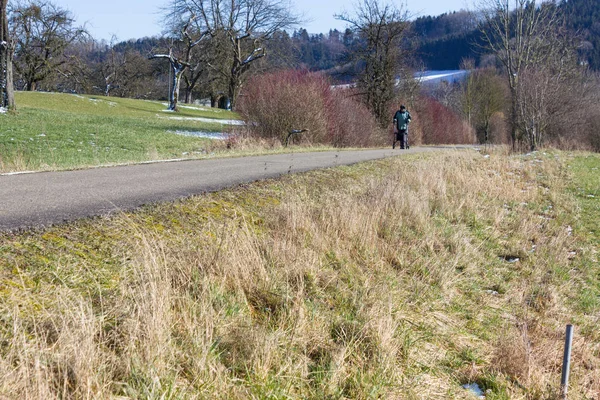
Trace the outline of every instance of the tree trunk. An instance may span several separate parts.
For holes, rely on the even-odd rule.
[[[178,111],[178,101],[180,90],[180,85],[182,76],[186,68],[186,66],[182,64],[177,60],[170,60],[173,75],[172,80],[172,88],[169,97],[169,110]]]
[[[516,146],[517,144],[518,114],[518,97],[517,93],[515,89],[511,87],[510,92],[511,90],[511,112],[510,121],[511,137],[513,150],[514,152],[518,151]]]
[[[12,60],[14,51],[8,34],[7,7],[7,0],[0,0],[0,106],[12,110],[16,108],[14,96],[13,75],[13,69]]]
[[[6,108],[9,110],[16,110],[16,104],[14,94],[13,71],[12,58],[13,60],[13,52],[9,49],[7,58],[6,63],[6,86],[5,90],[6,94]]]
[[[183,72],[183,68],[179,68],[176,64],[172,64],[173,68],[173,74],[172,89],[170,95],[170,101],[169,110],[178,111],[178,100],[179,96],[180,88],[181,77]]]
[[[229,84],[228,91],[228,95],[230,102],[230,108],[232,111],[235,110],[236,101],[237,99],[238,85],[238,81],[237,77],[232,75]]]

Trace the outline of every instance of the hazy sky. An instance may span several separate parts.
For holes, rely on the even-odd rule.
[[[79,24],[85,24],[94,38],[110,40],[113,34],[120,40],[158,35],[162,30],[160,8],[168,4],[168,0],[53,0],[55,4],[68,9],[74,14]],[[311,33],[325,33],[334,28],[341,30],[345,28],[345,24],[334,19],[332,15],[340,13],[345,10],[351,11],[354,0],[298,0],[293,3],[296,11],[305,15],[306,19],[312,20],[302,25]],[[409,13],[416,16],[437,15],[450,11],[457,11],[468,6],[467,0],[408,0],[407,6]]]

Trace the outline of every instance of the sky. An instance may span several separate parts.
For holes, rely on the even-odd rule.
[[[71,11],[75,17],[78,24],[85,25],[94,38],[110,41],[113,35],[120,41],[158,35],[162,33],[163,27],[161,23],[161,8],[168,4],[168,0],[53,0],[54,3]],[[296,12],[303,14],[307,22],[301,25],[310,33],[326,33],[331,29],[343,30],[347,26],[342,22],[337,20],[332,16],[346,11],[351,12],[355,1],[341,0],[297,0],[293,3]],[[408,0],[406,7],[411,15],[415,16],[438,15],[443,13],[467,8],[469,3],[465,0]],[[396,1],[398,7],[403,3]]]

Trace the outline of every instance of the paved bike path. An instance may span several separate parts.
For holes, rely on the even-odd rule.
[[[350,164],[405,154],[438,150],[434,148],[412,148],[408,150],[379,149],[374,150],[298,153],[246,157],[143,164],[69,171],[0,176],[0,230],[6,231],[47,226],[87,217],[103,215],[116,211],[131,210],[146,204],[175,200],[244,183],[281,176],[285,174]]]

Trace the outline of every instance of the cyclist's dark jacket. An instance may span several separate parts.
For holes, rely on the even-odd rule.
[[[396,126],[399,131],[406,130],[408,129],[408,125],[411,121],[411,116],[409,112],[407,110],[403,112],[399,110],[395,113],[394,118],[395,122],[396,120]]]

